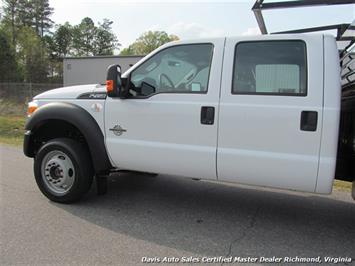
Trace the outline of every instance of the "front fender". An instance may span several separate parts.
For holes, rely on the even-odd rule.
[[[85,139],[89,149],[93,164],[96,173],[104,172],[112,168],[105,146],[104,140],[104,136],[99,126],[94,118],[86,110],[81,107],[71,103],[59,102],[53,102],[45,105],[36,110],[26,123],[25,127],[24,152],[27,157],[34,157],[34,151],[33,136],[38,128],[45,124],[48,120],[62,120],[74,126],[81,132]]]

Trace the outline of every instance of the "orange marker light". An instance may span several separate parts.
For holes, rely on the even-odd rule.
[[[27,114],[29,118],[36,110],[37,110],[38,106],[37,102],[33,101],[35,102],[29,102],[28,105]]]
[[[113,80],[106,80],[106,88],[107,92],[112,92],[113,90]]]

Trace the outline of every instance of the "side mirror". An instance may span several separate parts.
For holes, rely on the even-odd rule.
[[[112,65],[108,67],[107,71],[106,86],[107,95],[110,97],[118,97],[120,96],[120,92],[122,88],[121,73],[121,68],[117,63],[116,65]]]

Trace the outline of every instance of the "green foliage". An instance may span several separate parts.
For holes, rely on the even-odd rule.
[[[33,16],[34,10],[33,5],[33,1],[21,0],[17,0],[15,17],[15,21],[17,28],[22,27],[31,27],[33,24]]]
[[[15,81],[20,79],[20,76],[19,76],[17,63],[15,57],[15,51],[11,45],[10,44],[8,37],[4,31],[0,30],[0,81]]]
[[[71,25],[67,22],[64,24],[59,26],[55,32],[53,36],[53,47],[50,48],[50,50],[55,52],[59,57],[63,57],[67,56],[70,52],[72,44],[73,34],[73,29]]]
[[[73,50],[71,54],[76,56],[107,55],[112,55],[114,51],[119,45],[116,36],[112,33],[111,26],[113,22],[107,19],[104,19],[103,23],[99,23],[99,26],[95,26],[95,25],[91,18],[87,17],[82,20],[80,24],[73,27],[72,33],[73,39],[72,38],[73,45],[72,43]]]
[[[38,36],[43,37],[45,33],[48,33],[53,24],[53,22],[50,18],[50,17],[53,13],[53,9],[49,5],[49,0],[34,0],[30,1],[26,1],[30,3],[31,3],[30,10],[31,18],[30,18],[32,26],[34,26],[35,29]]]
[[[144,55],[149,53],[164,44],[168,42],[174,41],[180,39],[175,35],[168,35],[166,32],[162,31],[149,31],[144,33],[132,44],[129,47],[122,50],[120,54],[123,55]]]
[[[94,49],[93,54],[96,55],[113,55],[114,51],[114,49],[118,48],[120,45],[118,42],[117,38],[115,35],[112,31],[112,30],[111,26],[114,22],[104,18],[103,23],[99,23],[99,27],[96,28],[96,31],[94,43]]]
[[[24,82],[32,82],[45,81],[48,73],[47,71],[48,59],[46,56],[43,43],[34,30],[30,27],[22,27],[19,31],[18,37],[17,54],[19,62],[22,65],[24,73]]]
[[[4,7],[3,8],[4,15],[5,15],[2,21],[2,24],[3,28],[7,29],[9,34],[10,34],[12,43],[12,46],[15,47],[16,41],[16,24],[17,8],[17,4],[18,0],[3,0]]]
[[[1,27],[6,34],[7,42],[11,42],[12,53],[11,56],[17,65],[13,77],[7,78],[1,77],[0,81],[8,80],[9,81],[16,81],[22,78],[22,81],[33,82],[33,81],[40,82],[47,81],[47,75],[48,55],[46,47],[41,38],[44,38],[44,33],[48,32],[52,25],[52,22],[49,17],[53,12],[48,0],[3,0],[4,7],[3,10],[4,16],[1,22]]]
[[[49,0],[3,0],[4,6],[3,10],[4,12],[4,18],[2,23],[7,24],[10,29],[11,34],[12,38],[12,43],[15,47],[17,37],[18,29],[22,27],[33,27],[35,30],[38,36],[43,37],[45,33],[49,31],[53,24],[53,22],[50,18],[53,12],[53,8],[49,7]]]
[[[112,31],[112,21],[105,19],[96,26],[92,19],[87,17],[82,20],[80,24],[72,26],[68,22],[62,25],[57,25],[52,34],[51,30],[53,27],[53,22],[50,17],[53,13],[53,8],[50,7],[49,0],[2,0],[3,6],[3,12],[0,23],[0,72],[0,82],[5,81],[48,82],[57,82],[62,79],[62,58],[68,56],[112,55],[119,44],[115,35]]]
[[[94,49],[95,27],[94,23],[91,18],[87,17],[83,19],[79,25],[74,26],[73,31],[73,48],[77,56],[83,56],[83,55],[87,56],[92,55],[93,49]]]

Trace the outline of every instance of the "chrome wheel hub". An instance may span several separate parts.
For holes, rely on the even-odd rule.
[[[43,159],[41,167],[42,178],[45,184],[50,191],[54,194],[58,195],[62,195],[68,192],[73,185],[75,178],[75,171],[73,163],[68,155],[61,151],[56,150],[48,153]]]

